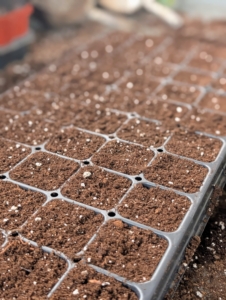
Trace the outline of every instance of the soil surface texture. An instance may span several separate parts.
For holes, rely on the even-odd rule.
[[[165,147],[167,151],[173,153],[200,161],[206,162],[210,162],[214,161],[217,157],[222,146],[222,142],[220,140],[211,138],[203,135],[195,134],[194,132],[184,131],[181,130],[174,133],[172,137]]]
[[[0,181],[0,196],[1,200],[0,205],[0,227],[5,230],[13,230],[18,228],[43,204],[46,200],[46,196],[38,192],[34,192],[30,190],[26,190],[16,185],[9,182],[4,181]]]
[[[48,246],[54,250],[62,252],[73,260],[78,252],[80,252],[101,225],[103,221],[103,216],[87,209],[75,205],[61,200],[56,199],[50,202],[39,210],[37,214],[31,218],[21,232],[25,237],[38,243],[39,246]]]
[[[100,229],[95,240],[90,245],[85,253],[86,261],[95,265],[103,268],[114,273],[116,273],[125,278],[137,282],[144,282],[150,280],[150,279],[167,248],[167,241],[159,237],[150,231],[144,230],[134,226],[130,226],[120,220],[115,219],[115,220],[110,221]]]
[[[115,132],[122,124],[126,119],[126,116],[121,114],[112,112],[106,109],[102,109],[98,103],[95,107],[84,107],[84,109],[81,113],[76,116],[74,121],[74,125],[78,127],[83,128],[99,133],[107,134],[111,134]]]
[[[160,101],[156,99],[151,99],[153,100],[148,100],[144,103],[141,104],[137,107],[136,112],[141,116],[146,118],[153,119],[161,121],[165,124],[172,123],[174,127],[175,127],[177,123],[181,121],[189,110],[185,107],[180,105],[176,105],[165,101]]]
[[[18,116],[16,120],[11,122],[10,122],[9,126],[4,126],[3,133],[2,131],[2,136],[8,139],[23,143],[30,145],[34,145],[35,146],[41,144],[53,135],[53,133],[57,128],[55,124],[47,121],[38,116],[32,115],[24,115],[22,116]]]
[[[180,224],[191,205],[190,201],[185,197],[179,195],[171,191],[167,191],[156,188],[151,187],[151,188],[141,184],[138,184],[128,195],[119,206],[117,209],[122,216],[127,218],[163,231],[171,232],[177,230]]]
[[[53,295],[50,299],[53,300],[62,300],[69,299],[67,300],[78,299],[86,299],[91,300],[95,299],[102,300],[100,299],[117,300],[134,300],[138,299],[135,293],[124,285],[113,278],[99,273],[90,267],[82,263],[78,263],[70,272],[57,291]]]
[[[66,159],[50,154],[43,152],[38,152],[31,155],[22,163],[11,172],[10,173],[10,177],[15,180],[45,190],[54,190],[60,187],[79,167],[78,163],[70,160]]]
[[[138,119],[131,119],[129,122],[124,125],[123,126],[117,134],[117,136],[121,139],[131,142],[140,144],[146,147],[158,147],[162,146],[168,137],[170,132],[166,130],[157,124],[153,122],[149,122],[144,120]]]
[[[153,158],[154,154],[150,149],[136,145],[122,142],[118,140],[114,140],[116,141],[111,141],[104,146],[92,159],[93,162],[98,165],[113,170],[131,175],[136,175],[140,174],[150,161]]]
[[[5,94],[1,97],[0,98],[0,106],[6,109],[22,112],[27,111],[33,108],[40,101],[44,98],[44,94],[37,91],[35,91],[29,90],[25,88],[21,88],[17,87]]]
[[[46,299],[48,294],[66,270],[67,266],[66,262],[53,254],[48,254],[40,249],[19,240],[12,240],[0,253],[0,258],[1,272],[0,276],[1,294],[2,299]]]
[[[106,171],[98,167],[85,167],[80,169],[78,173],[69,180],[63,188],[61,192],[66,197],[88,205],[107,210],[114,208],[127,191],[131,185],[131,181],[129,179],[114,174]]]
[[[29,148],[23,145],[10,141],[0,138],[0,154],[1,160],[0,169],[0,173],[3,173],[8,171],[13,167],[27,156],[31,151]]]
[[[0,232],[0,248],[2,246],[5,241],[5,237],[1,231]]]
[[[76,129],[72,127],[68,128],[62,129],[52,137],[45,147],[49,151],[62,155],[80,160],[84,160],[89,158],[101,147],[105,140],[101,137],[84,132]]]
[[[144,170],[144,175],[146,179],[156,184],[161,185],[179,190],[188,193],[194,193],[199,191],[208,172],[208,169],[191,161],[184,159],[179,158],[171,155],[163,154],[159,154],[157,158],[152,162],[151,166],[150,166]]]
[[[226,116],[221,114],[213,113],[202,110],[196,109],[194,109],[189,115],[187,119],[186,119],[181,123],[186,127],[192,129],[190,130],[200,131],[218,136],[226,136]]]

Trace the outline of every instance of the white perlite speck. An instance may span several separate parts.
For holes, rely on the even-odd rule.
[[[201,292],[197,291],[196,294],[199,298],[202,298],[203,296]]]
[[[83,178],[87,178],[91,176],[92,175],[91,172],[87,171],[83,173]]]
[[[39,162],[35,162],[37,163],[35,165],[39,167],[43,164]]]
[[[110,283],[108,282],[104,282],[100,285],[105,286],[110,285]]]
[[[41,221],[42,220],[41,217],[37,217],[36,216],[35,221]]]
[[[72,294],[74,295],[78,295],[79,293],[78,289],[75,289]]]
[[[12,205],[11,210],[16,210],[17,208],[17,206],[13,206]]]
[[[225,228],[225,223],[221,221],[220,220],[219,225],[220,225],[222,230],[226,229]]]

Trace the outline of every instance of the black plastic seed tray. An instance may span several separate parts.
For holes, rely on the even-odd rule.
[[[208,163],[170,153],[172,156],[187,160],[206,168],[208,172],[203,183],[198,192],[192,193],[188,193],[162,185],[158,185],[154,182],[148,181],[142,173],[130,175],[102,167],[105,171],[127,178],[131,181],[131,186],[115,208],[110,210],[102,210],[68,198],[61,193],[62,188],[65,184],[62,185],[56,190],[47,191],[25,184],[21,181],[11,180],[10,173],[27,159],[27,157],[15,166],[8,172],[1,174],[1,179],[10,182],[17,184],[22,188],[43,193],[46,197],[45,205],[57,197],[63,200],[94,211],[104,216],[104,224],[108,221],[114,219],[118,219],[130,225],[147,230],[150,230],[168,242],[168,247],[153,275],[150,279],[142,283],[133,282],[94,265],[90,264],[97,271],[113,277],[122,282],[136,292],[137,296],[141,300],[158,299],[163,299],[169,289],[174,287],[174,280],[183,260],[186,248],[193,237],[201,234],[204,227],[208,219],[211,200],[212,195],[216,188],[222,188],[226,181],[226,137],[219,134],[214,135],[199,131],[198,134],[212,138],[217,139],[223,143],[215,161]],[[138,183],[152,188],[158,186],[163,190],[173,191],[177,194],[187,197],[191,203],[191,206],[177,230],[173,232],[165,232],[160,230],[129,219],[123,218],[119,213],[117,209],[118,205],[123,201],[128,194]],[[172,72],[166,77],[159,79],[159,85],[156,90],[153,90],[153,94],[158,92],[161,88],[170,83],[180,86],[183,83],[172,80],[181,70],[187,68],[195,74],[201,71],[188,67],[187,65],[197,52],[197,48],[193,47],[180,65],[172,64]],[[77,129],[98,136],[102,137],[105,141],[97,152],[100,152],[106,144],[114,140],[134,145],[139,144],[119,139],[118,134],[122,126],[120,126],[115,133],[108,134],[103,134],[82,128]],[[162,51],[174,42],[172,38],[166,38],[149,54],[144,57],[140,63],[140,68],[146,64],[150,63],[153,57],[157,55],[161,56]],[[53,251],[67,261],[68,267],[66,272],[48,295],[50,297],[57,289],[70,271],[76,264],[64,254],[43,245],[43,250],[49,252]],[[198,97],[190,104],[185,104],[179,101],[169,100],[165,100],[169,103],[175,104],[179,107],[186,107],[189,113],[193,107],[197,106],[205,93],[211,89],[210,87],[196,86],[201,91]],[[161,120],[144,118],[143,116],[133,112],[120,111],[126,118],[122,125],[127,124],[130,120],[138,118],[142,120],[147,120],[156,124],[161,124]],[[159,152],[169,154],[165,147],[173,135],[169,135],[165,140],[161,147],[151,147],[154,156],[150,161],[148,165],[152,165]],[[132,36],[120,46],[115,55],[120,57],[120,51],[133,46],[137,39],[137,36]],[[81,169],[87,164],[93,165],[92,156],[84,162],[84,161],[66,157],[56,153],[51,153],[58,157],[63,157],[78,163]],[[28,157],[38,151],[49,153],[46,149],[47,140],[42,144],[33,146],[25,145],[32,150]],[[118,80],[111,86],[109,86],[105,94],[106,96],[111,90],[116,90],[123,80],[126,81],[130,74],[129,72],[123,78]],[[83,249],[78,253],[82,258],[90,243],[97,237],[94,235]],[[11,232],[2,230],[3,234],[6,238],[3,247],[7,244]],[[220,73],[210,73],[213,78]],[[29,242],[36,246],[35,240]],[[191,86],[195,85],[185,83],[184,85]],[[26,221],[21,227],[26,227]],[[26,241],[29,241],[24,237],[20,237]],[[109,111],[117,111],[114,108]]]

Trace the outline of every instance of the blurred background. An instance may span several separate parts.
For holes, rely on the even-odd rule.
[[[157,0],[113,0],[66,0],[62,1],[54,0],[0,0],[0,93],[37,71],[58,58],[66,51],[87,41],[91,35],[97,34],[109,27],[121,30],[141,32],[151,35],[178,34],[188,37],[204,38],[211,41],[226,42],[225,26],[226,10],[226,0]]]

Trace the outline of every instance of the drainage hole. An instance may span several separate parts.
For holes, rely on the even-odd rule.
[[[58,193],[54,192],[52,193],[51,194],[52,197],[57,197],[58,195]]]
[[[142,178],[138,176],[139,177],[135,177],[136,182],[137,181],[141,181],[142,179]]]
[[[2,180],[7,178],[6,177],[5,175],[0,175],[0,179]]]
[[[88,161],[84,161],[83,164],[88,165],[91,163]]]
[[[11,235],[13,237],[17,237],[19,235],[18,232],[12,232]]]
[[[73,262],[76,263],[82,260],[81,259],[80,257],[75,257],[74,259],[73,257]]]
[[[159,148],[161,149],[157,149],[158,152],[163,152],[163,149]]]
[[[109,212],[108,215],[110,217],[115,217],[116,213],[115,215],[115,212]]]
[[[40,148],[42,147],[36,147],[35,150],[37,150],[37,151],[42,149]]]

